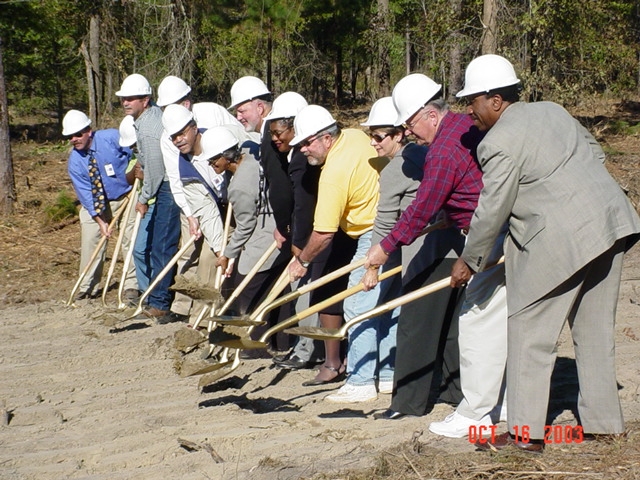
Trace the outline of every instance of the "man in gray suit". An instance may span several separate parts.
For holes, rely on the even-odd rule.
[[[625,430],[617,389],[614,352],[614,325],[623,254],[638,238],[640,219],[620,188],[604,167],[604,152],[590,133],[562,107],[550,102],[525,103],[518,101],[520,83],[510,62],[498,55],[484,55],[473,60],[465,72],[465,88],[456,95],[467,99],[469,112],[478,128],[488,132],[478,148],[478,157],[482,167],[484,187],[472,220],[465,249],[452,270],[452,286],[459,286],[467,282],[473,273],[482,270],[502,224],[508,220],[509,230],[505,244],[508,314],[508,355],[507,364],[508,432],[477,445],[486,449],[512,445],[527,451],[542,452],[551,376],[556,356],[556,343],[564,323],[568,319],[574,343],[580,390],[578,399],[579,421],[585,434],[619,434]]]

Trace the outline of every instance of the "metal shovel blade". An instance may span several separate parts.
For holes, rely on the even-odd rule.
[[[267,348],[267,343],[250,339],[250,332],[240,327],[224,326],[220,326],[210,332],[209,339],[210,343],[227,348],[244,349],[256,349]]]
[[[221,305],[224,301],[224,299],[217,288],[197,282],[193,282],[181,275],[175,277],[174,283],[169,289],[183,294],[194,300],[202,300],[217,306]]]
[[[331,340],[342,339],[341,329],[320,328],[314,327],[309,327],[300,326],[283,330],[284,332],[289,334],[301,336],[317,340]]]
[[[262,320],[253,320],[250,315],[235,316],[225,315],[218,315],[210,318],[210,320],[221,325],[238,326],[238,327],[249,326],[255,326],[264,325],[266,322]]]
[[[240,364],[239,357],[236,353],[233,361],[228,361],[226,365],[216,371],[203,375],[200,379],[198,383],[198,387],[201,388],[210,385],[227,376],[237,369]]]

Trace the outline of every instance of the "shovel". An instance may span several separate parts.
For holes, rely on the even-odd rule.
[[[285,330],[286,333],[310,338],[318,340],[338,340],[346,338],[349,329],[355,325],[368,319],[388,312],[398,307],[411,302],[449,286],[451,282],[451,276],[441,280],[425,286],[376,307],[369,311],[355,317],[343,325],[338,329],[329,329],[313,327],[298,327]],[[505,257],[502,257],[495,265],[503,263]]]
[[[227,245],[232,217],[232,205],[228,203],[226,213],[221,246],[221,253],[223,253]],[[208,311],[213,311],[215,302],[211,302],[203,307],[193,324],[189,328],[197,329],[200,323]],[[214,290],[220,291],[224,279],[222,269],[223,268],[217,266],[214,281]]]
[[[219,362],[207,365],[202,368],[186,374],[182,376],[199,375],[215,371],[229,366],[229,367],[222,376],[225,376],[237,368],[240,362],[239,354],[240,350],[236,350],[233,361],[228,359],[228,349],[237,347],[225,345],[221,345],[225,347]],[[275,300],[289,282],[288,268],[285,268],[267,296],[259,306],[255,309],[249,319],[252,320],[267,306]],[[248,328],[230,327],[225,327],[238,330],[238,336],[243,335],[249,335],[256,322]],[[214,336],[222,327],[218,327],[209,334]]]
[[[350,296],[363,290],[364,286],[361,282],[358,284],[341,292],[298,313],[267,330],[259,340],[252,340],[248,337],[238,335],[238,331],[230,327],[218,333],[213,332],[213,341],[218,345],[232,348],[249,349],[260,349],[267,348],[267,340],[276,333],[286,329],[313,314],[321,311],[327,307],[345,299]],[[379,277],[380,281],[384,280],[403,271],[401,265],[382,273]]]
[[[125,258],[117,295],[118,305],[118,310],[123,310],[128,306],[123,300],[124,287],[126,276],[133,257],[135,242],[138,234],[142,216],[140,212],[136,212],[136,216],[132,231],[130,247]]]
[[[117,319],[112,317],[111,319],[105,319],[104,324],[108,326],[114,326],[118,324],[132,319],[143,312],[143,307],[144,301],[157,285],[177,262],[183,253],[190,248],[190,246],[196,241],[196,236],[192,235],[188,240],[172,258],[163,269],[156,277],[140,298],[137,308],[133,312],[129,314],[125,311],[127,315],[124,319]]]
[[[137,177],[128,196],[128,203],[124,214],[125,224],[121,226],[114,250],[109,267],[102,294],[102,303],[103,307],[106,307],[106,299],[108,288],[115,270],[116,265],[120,249],[122,245],[126,228],[126,223],[127,223],[132,210],[135,204],[134,197],[136,194],[139,182]],[[123,285],[125,275],[123,275],[123,279],[120,284]],[[132,250],[133,244],[132,242],[130,250]],[[120,303],[120,298],[118,298],[118,303]],[[120,291],[120,287],[119,285],[118,291]]]
[[[277,242],[274,241],[248,273],[240,284],[234,290],[227,301],[224,304],[217,313],[217,315],[222,315],[248,284],[277,248]],[[211,314],[211,318],[209,319],[207,331],[210,334],[216,325],[216,321],[213,319],[214,309],[213,306],[210,310]],[[209,350],[204,352],[202,358],[205,359],[209,357],[212,353],[214,348],[214,344],[210,344]]]
[[[82,281],[99,255],[102,248],[109,238],[102,236],[99,241],[87,264],[81,273],[72,290],[66,305],[70,306],[74,305],[74,298]],[[113,228],[129,203],[126,200],[115,213],[109,225],[109,231]]]

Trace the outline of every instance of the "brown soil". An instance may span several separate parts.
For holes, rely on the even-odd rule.
[[[109,327],[100,320],[106,313],[99,300],[80,301],[75,308],[64,306],[76,278],[79,255],[79,225],[76,219],[49,223],[43,209],[54,204],[59,191],[65,189],[73,195],[66,171],[67,146],[62,143],[13,143],[13,152],[18,198],[15,215],[0,220],[0,472],[1,479],[206,479],[428,479],[506,479],[639,478],[640,454],[636,445],[640,430],[639,320],[640,246],[627,254],[620,295],[617,328],[618,381],[629,437],[612,443],[553,443],[541,457],[479,453],[465,440],[444,439],[428,433],[427,426],[451,412],[451,406],[439,405],[428,416],[388,422],[372,419],[372,414],[389,406],[389,396],[382,394],[376,402],[344,406],[324,402],[322,398],[340,384],[306,388],[300,384],[314,375],[310,370],[285,371],[274,368],[269,359],[245,360],[229,375],[201,389],[199,376],[181,377],[177,371],[186,358],[199,362],[198,337],[184,335],[179,324],[161,325],[140,321]],[[640,138],[634,134],[640,115],[637,102],[585,104],[575,113],[595,132],[609,153],[608,167],[638,208],[640,204]],[[575,424],[576,380],[571,341],[564,331],[559,347],[551,410],[555,425]],[[114,308],[115,292],[108,292],[109,310]]]

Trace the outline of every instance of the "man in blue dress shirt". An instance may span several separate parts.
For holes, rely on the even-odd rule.
[[[119,134],[117,129],[108,129],[95,131],[91,130],[91,121],[82,111],[70,110],[63,119],[63,135],[68,137],[73,148],[68,161],[68,172],[77,196],[81,204],[80,216],[81,228],[81,250],[80,271],[84,270],[102,235],[108,237],[112,234],[109,226],[113,213],[119,208],[132,188],[126,178],[126,169],[132,154],[131,149],[119,146]],[[102,273],[106,243],[95,263],[85,276],[79,288],[79,299],[96,296]],[[137,297],[138,289],[133,266],[125,279],[125,297]],[[129,238],[125,235],[123,253],[129,249]]]

